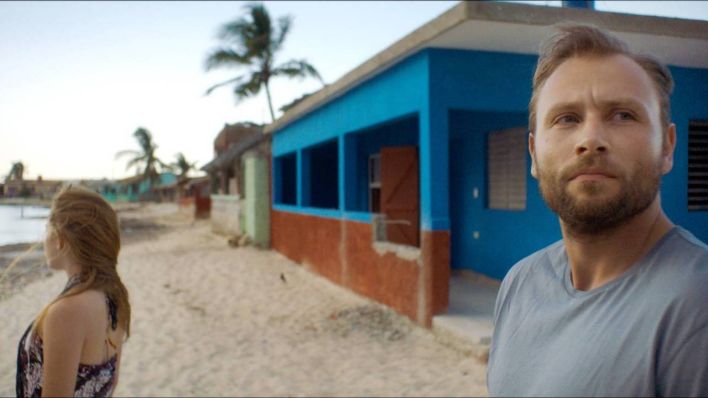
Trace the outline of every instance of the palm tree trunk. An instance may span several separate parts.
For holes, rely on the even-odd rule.
[[[271,122],[274,122],[275,119],[273,110],[271,98],[268,81],[265,81],[265,89],[267,97],[268,104],[271,117]]]

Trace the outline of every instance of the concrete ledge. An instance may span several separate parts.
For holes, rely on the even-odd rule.
[[[372,243],[372,247],[377,254],[381,256],[385,255],[387,253],[391,253],[400,258],[404,260],[413,261],[418,261],[421,257],[421,252],[420,248],[411,246],[404,245],[388,242],[381,242],[375,241]]]
[[[432,318],[432,330],[437,341],[449,347],[474,357],[485,364],[488,360],[490,343],[493,329],[491,323],[480,319],[469,319],[471,318],[452,315],[439,315]]]
[[[493,309],[500,282],[478,273],[468,270],[455,270],[451,273],[450,284],[450,299],[447,313],[434,316],[432,322],[432,329],[438,340],[442,343],[473,356],[483,362],[487,361],[493,330]]]

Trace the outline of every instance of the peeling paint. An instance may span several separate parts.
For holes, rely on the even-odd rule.
[[[421,260],[421,253],[420,249],[416,247],[386,242],[372,242],[372,247],[378,255],[383,256],[389,252],[402,259],[410,261],[415,261],[420,268],[422,262],[418,260]]]

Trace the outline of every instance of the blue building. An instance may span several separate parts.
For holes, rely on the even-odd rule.
[[[596,24],[613,32],[636,50],[653,54],[669,65],[677,86],[672,97],[672,117],[678,131],[673,171],[662,180],[662,204],[670,219],[708,242],[708,123],[708,22],[601,12],[589,9],[558,8],[495,2],[462,2],[370,59],[334,83],[302,101],[265,130],[272,135],[272,245],[275,250],[342,285],[388,305],[424,325],[430,325],[432,316],[447,310],[450,270],[468,269],[500,280],[517,260],[561,238],[557,217],[547,208],[532,177],[527,146],[528,104],[538,45],[554,23],[572,21]]]
[[[177,176],[171,172],[164,172],[159,174],[159,180],[152,185],[143,175],[138,175],[129,177],[109,183],[103,184],[100,188],[100,194],[110,202],[123,201],[135,202],[141,200],[152,200],[160,198],[153,192],[168,187],[174,188],[177,181]]]

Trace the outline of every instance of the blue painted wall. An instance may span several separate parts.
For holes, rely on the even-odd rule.
[[[447,109],[467,109],[496,111],[526,112],[531,93],[531,82],[537,56],[481,51],[473,51],[438,49],[431,49],[429,57],[430,61],[430,83],[431,105],[440,117],[447,116]]]
[[[112,202],[119,201],[137,201],[140,199],[140,195],[149,191],[149,184],[147,180],[142,181],[130,184],[123,184],[116,182],[113,183],[104,187],[102,194],[106,199]],[[176,182],[177,178],[176,174],[169,172],[160,174],[160,179],[156,182],[156,186],[168,185]]]
[[[507,211],[487,208],[487,177],[486,156],[487,134],[491,131],[527,125],[527,106],[531,93],[531,82],[536,61],[535,56],[493,52],[435,49],[430,54],[431,68],[431,105],[440,119],[446,119],[440,128],[448,128],[449,150],[449,205],[451,240],[451,267],[471,269],[501,279],[518,260],[560,238],[560,230],[554,214],[548,210],[538,192],[536,182],[527,170],[527,208],[523,211]],[[475,199],[473,195],[474,188],[478,189],[479,196]],[[475,231],[479,234],[477,240],[472,236]]]
[[[168,185],[176,182],[177,178],[176,174],[169,172],[164,172],[166,173],[161,173],[159,177],[159,181],[156,182],[155,187],[159,186]],[[141,194],[145,193],[149,191],[150,183],[148,180],[144,180],[139,183],[138,193]]]
[[[417,138],[417,132],[411,133],[412,123],[417,123],[417,115],[428,110],[428,67],[427,52],[423,51],[413,55],[382,73],[355,87],[342,96],[287,126],[274,135],[272,150],[275,164],[279,164],[279,157],[293,152],[297,153],[297,206],[274,205],[275,209],[303,212],[330,217],[340,217],[370,222],[370,215],[366,213],[367,199],[359,188],[362,180],[366,180],[366,168],[360,169],[361,158],[366,151],[372,150],[377,145],[364,138],[360,147],[359,142],[360,136],[373,127],[390,131],[390,138],[376,138],[394,142],[411,142],[410,136]],[[339,143],[337,177],[339,188],[337,212],[322,208],[313,207],[310,193],[313,189],[306,168],[311,166],[309,147],[333,139]],[[278,167],[274,167],[273,189],[276,193],[282,183]],[[409,120],[397,125],[407,132],[397,133],[385,126],[402,120]],[[409,138],[400,139],[402,134]]]
[[[428,100],[428,69],[427,52],[423,51],[415,54],[381,74],[355,87],[342,96],[278,131],[274,137],[272,150],[274,156],[310,146],[352,132],[360,130],[407,115],[427,110]]]
[[[451,223],[451,267],[456,268],[472,269],[500,280],[517,261],[561,238],[557,217],[547,207],[541,197],[535,180],[530,174],[530,156],[525,152],[527,167],[527,188],[526,210],[518,211],[490,209],[487,204],[488,195],[487,160],[487,136],[490,131],[526,125],[527,113],[459,111],[450,111],[450,201]],[[478,189],[478,198],[473,197],[474,188]],[[473,236],[475,230],[479,234],[477,240]]]
[[[295,152],[298,157],[298,198],[296,206],[273,205],[276,209],[333,217],[369,221],[366,176],[368,154],[376,152],[382,145],[419,145],[421,166],[421,225],[424,230],[450,230],[452,237],[452,266],[472,269],[500,279],[516,261],[560,238],[558,220],[542,201],[535,179],[527,174],[527,209],[521,212],[486,209],[486,136],[491,130],[527,125],[527,108],[536,56],[491,52],[438,49],[428,49],[415,54],[274,134],[273,149],[276,165],[278,156]],[[700,240],[708,241],[708,212],[687,212],[687,134],[689,119],[708,119],[708,70],[671,67],[677,87],[672,99],[673,120],[677,123],[678,140],[673,171],[664,178],[662,187],[663,205],[670,219],[692,231]],[[307,205],[312,188],[303,176],[309,174],[308,147],[329,140],[338,141],[338,210],[317,209]],[[478,187],[481,196],[475,200],[472,196],[473,187]],[[479,240],[472,237],[472,231],[479,231]],[[276,166],[275,185],[279,179]]]
[[[677,135],[677,142],[675,150],[673,170],[663,178],[661,190],[662,194],[662,205],[669,218],[675,223],[687,229],[704,242],[708,242],[708,211],[687,211],[688,159],[688,129],[690,120],[708,120],[708,70],[689,68],[670,67],[675,83],[675,88],[671,101],[672,119],[676,125]]]

